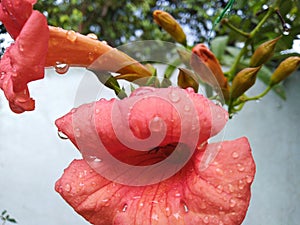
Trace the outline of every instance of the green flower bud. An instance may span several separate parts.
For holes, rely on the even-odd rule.
[[[273,56],[276,44],[281,37],[281,36],[278,37],[274,39],[266,42],[265,42],[258,47],[255,51],[251,58],[250,65],[250,67],[255,67],[260,66],[266,62]]]
[[[231,99],[236,99],[243,94],[251,87],[253,86],[256,80],[256,76],[261,67],[256,67],[252,68],[246,68],[242,70],[237,74],[233,80],[231,88]]]
[[[168,13],[164,11],[160,10],[155,10],[153,13],[154,21],[166,31],[179,43],[186,45],[186,36],[183,30],[177,21]]]
[[[284,61],[281,62],[272,75],[270,79],[270,85],[271,87],[277,84],[288,77],[291,74],[299,67],[300,63],[300,57],[294,56],[286,58]]]

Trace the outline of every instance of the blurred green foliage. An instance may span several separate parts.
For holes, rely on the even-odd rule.
[[[99,0],[39,0],[35,8],[42,12],[47,16],[49,24],[62,27],[66,29],[71,29],[86,34],[91,32],[97,34],[101,40],[105,40],[111,45],[116,46],[130,41],[155,39],[169,41],[171,40],[170,36],[164,32],[161,32],[159,27],[153,22],[152,13],[155,9],[160,9],[168,12],[176,18],[184,28],[187,34],[189,43],[192,45],[199,42],[203,42],[207,41],[214,22],[225,7],[228,1],[224,0],[207,1],[201,0],[187,0],[183,1],[167,0],[150,0],[142,1],[138,0],[122,1],[113,0],[109,1]],[[239,0],[234,3],[232,8],[227,15],[231,23],[245,31],[250,31],[260,20],[263,15],[262,11],[274,2],[269,0],[253,0],[243,1]],[[300,27],[300,19],[296,17],[300,12],[300,4],[298,0],[282,0],[279,9],[282,16],[290,28],[289,35],[284,36],[278,45],[281,50],[288,49],[292,47],[292,41],[296,38],[299,33]],[[259,44],[265,41],[273,38],[283,33],[283,28],[278,17],[275,14],[265,25],[255,39],[255,44]],[[217,26],[214,33],[212,31],[211,37],[229,34],[228,44],[233,45],[237,42],[244,39],[227,28],[222,26]]]

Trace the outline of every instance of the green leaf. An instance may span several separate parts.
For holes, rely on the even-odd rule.
[[[221,36],[214,38],[211,42],[211,50],[219,60],[221,60],[224,54],[228,41],[228,36]]]

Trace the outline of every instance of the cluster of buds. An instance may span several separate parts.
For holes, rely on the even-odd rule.
[[[192,53],[188,53],[179,51],[178,53],[183,63],[187,66],[192,68],[194,72],[187,69],[180,69],[177,85],[183,88],[191,87],[196,91],[198,90],[200,81],[206,83],[216,89],[220,89],[225,101],[229,106],[238,100],[249,89],[254,85],[257,78],[257,75],[264,64],[273,57],[277,42],[282,38],[280,36],[276,38],[265,42],[258,46],[251,57],[249,67],[243,69],[233,76],[228,81],[217,58],[209,48],[203,44],[198,44],[192,48]],[[168,13],[157,9],[153,14],[155,22],[159,25],[173,37],[175,41],[183,45],[186,45],[186,36],[183,30],[175,19]],[[282,62],[276,69],[270,78],[268,89],[269,89],[282,81],[297,69],[300,63],[300,57],[289,57]]]

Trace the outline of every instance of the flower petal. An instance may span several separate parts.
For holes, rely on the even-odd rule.
[[[24,25],[28,19],[31,15],[33,10],[32,8],[33,6],[36,2],[36,0],[2,0],[0,3],[0,19],[5,26],[9,34],[15,39],[18,37]]]
[[[0,62],[1,68],[0,86],[10,103],[10,107],[14,112],[19,113],[34,109],[34,101],[30,99],[28,90],[27,83],[44,77],[44,68],[48,46],[49,32],[46,17],[37,11],[33,11],[23,28],[15,43],[8,48]]]
[[[95,103],[87,104],[73,110],[69,113],[55,122],[59,130],[69,137],[72,142],[82,151],[86,149],[96,152],[100,149],[106,149],[113,155],[123,162],[135,165],[146,159],[136,157],[141,157],[141,151],[134,151],[138,149],[150,150],[158,146],[167,146],[170,144],[179,142],[187,145],[192,149],[206,141],[210,137],[218,133],[225,125],[228,118],[228,114],[223,108],[216,105],[201,95],[194,93],[193,89],[189,88],[185,90],[178,88],[157,88],[144,87],[135,90],[130,97],[122,100],[113,99],[109,101],[103,99]],[[147,159],[150,154],[144,154]]]
[[[62,177],[57,181],[55,189],[77,212],[94,225],[127,224],[152,225],[155,224],[172,225],[176,224],[193,225],[217,224],[236,225],[241,224],[245,216],[249,204],[250,196],[250,187],[254,177],[255,171],[255,165],[251,154],[251,150],[248,142],[246,138],[241,138],[236,140],[213,144],[222,146],[217,156],[205,171],[199,170],[204,150],[196,151],[191,161],[175,175],[167,180],[157,184],[140,187],[136,187],[121,185],[105,179],[88,166],[84,160],[74,160],[71,164],[65,171]],[[214,147],[209,145],[206,147]]]
[[[61,28],[49,26],[50,33],[49,50],[47,55],[46,66],[55,66],[59,63],[67,64],[71,66],[87,67],[91,70],[104,70],[126,74],[130,73],[137,74],[137,78],[150,77],[151,73],[146,67],[124,53],[100,41],[78,33],[71,30],[65,30]]]

